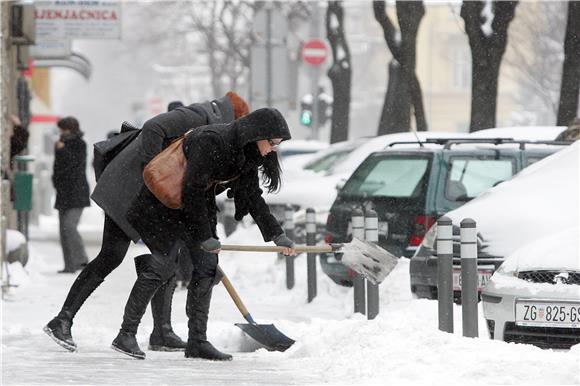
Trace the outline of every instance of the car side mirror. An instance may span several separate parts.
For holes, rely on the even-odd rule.
[[[339,191],[343,188],[347,180],[346,178],[341,178],[337,183],[335,187],[336,190]]]

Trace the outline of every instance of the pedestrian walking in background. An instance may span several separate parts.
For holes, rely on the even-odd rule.
[[[139,135],[108,164],[100,176],[91,198],[105,211],[105,216],[101,250],[94,260],[89,263],[73,284],[58,315],[45,326],[44,331],[58,344],[71,351],[75,351],[77,347],[72,337],[71,330],[74,317],[85,301],[113,270],[119,266],[125,257],[131,241],[137,242],[141,237],[126,219],[127,210],[144,185],[143,178],[143,167],[163,149],[190,129],[213,123],[225,123],[233,121],[236,117],[247,113],[248,107],[246,102],[235,93],[231,92],[219,99],[181,107],[154,117],[145,123]],[[171,307],[174,290],[176,285],[174,275],[155,294],[151,300],[154,326],[149,342],[150,350],[183,350],[186,344],[173,331],[171,323]],[[148,255],[135,258],[137,273],[141,272],[142,262]]]
[[[74,273],[88,263],[87,256],[82,238],[77,229],[84,208],[90,206],[89,189],[86,174],[86,161],[87,155],[85,142],[82,138],[83,133],[80,129],[78,119],[69,116],[61,119],[56,123],[60,133],[60,138],[55,144],[55,151],[52,180],[56,193],[55,209],[59,211],[59,222],[60,240],[63,252],[64,268],[58,273]]]
[[[207,340],[206,331],[213,286],[222,281],[217,269],[218,256],[221,246],[216,234],[217,212],[215,197],[227,189],[232,190],[236,208],[236,220],[240,221],[246,214],[250,214],[257,224],[265,241],[274,241],[276,245],[285,247],[284,254],[295,255],[294,244],[285,234],[262,197],[259,178],[259,170],[269,192],[276,191],[281,183],[281,171],[276,151],[280,143],[291,138],[287,123],[278,110],[269,107],[255,111],[229,124],[213,125],[198,128],[187,135],[182,144],[187,163],[182,194],[183,209],[169,209],[144,186],[128,210],[127,219],[141,237],[152,253],[141,261],[141,268],[126,305],[121,328],[112,345],[115,350],[136,358],[145,359],[145,353],[140,349],[136,339],[137,328],[150,300],[157,290],[175,275],[178,250],[184,247],[193,252],[203,249],[204,253],[192,253],[193,270],[186,300],[186,312],[188,319],[188,340],[184,355],[189,358],[200,358],[212,360],[231,360],[232,356],[219,351]]]

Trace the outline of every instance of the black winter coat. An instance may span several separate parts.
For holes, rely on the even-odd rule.
[[[86,144],[79,134],[62,136],[60,140],[64,143],[64,147],[60,149],[55,148],[55,155],[53,169],[52,181],[56,191],[55,209],[62,210],[85,207],[90,206],[89,191],[89,187],[86,176]]]
[[[262,197],[259,182],[258,169],[263,161],[255,142],[261,139],[281,138],[285,140],[291,137],[285,120],[277,110],[268,108],[257,110],[227,125],[210,125],[199,128],[187,136],[182,146],[187,160],[187,166],[183,194],[183,209],[174,210],[166,207],[145,187],[130,207],[127,218],[131,224],[139,233],[149,248],[166,254],[177,239],[185,240],[189,248],[196,248],[199,242],[216,236],[215,209],[215,196],[228,188],[233,189],[237,212],[248,212],[257,223],[265,241],[269,241],[284,231],[280,226]]]
[[[108,164],[100,177],[91,197],[115,222],[133,241],[137,242],[141,237],[126,219],[128,209],[144,185],[142,173],[145,165],[167,145],[190,129],[213,123],[228,123],[234,120],[234,113],[232,104],[227,96],[216,100],[193,104],[185,107],[181,107],[166,113],[153,117],[144,124],[141,134]]]

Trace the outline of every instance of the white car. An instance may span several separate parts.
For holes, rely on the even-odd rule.
[[[491,338],[508,342],[530,343],[541,347],[558,348],[569,348],[573,345],[580,343],[580,259],[578,246],[580,240],[578,227],[573,227],[528,244],[511,254],[494,274],[482,292],[483,310]]]
[[[470,137],[489,138],[512,138],[516,140],[545,141],[555,140],[555,138],[567,128],[563,126],[517,126],[515,127],[511,127],[493,128],[480,130],[470,134]]]
[[[478,263],[480,278],[493,271],[496,263],[499,267],[496,274],[483,280],[486,284],[482,291],[483,306],[491,336],[495,339],[526,342],[549,345],[556,347],[579,343],[580,331],[574,308],[580,294],[578,283],[570,285],[527,282],[540,273],[533,271],[559,271],[545,279],[553,281],[557,276],[573,281],[578,279],[579,265],[578,247],[579,177],[579,141],[576,142],[526,168],[510,179],[490,189],[468,203],[446,214],[457,228],[463,219],[470,218],[476,221],[478,237]],[[530,319],[525,327],[526,311],[540,312],[538,306],[547,300],[563,302],[563,325],[547,327],[547,308],[535,327]],[[576,244],[576,248],[567,243]]]

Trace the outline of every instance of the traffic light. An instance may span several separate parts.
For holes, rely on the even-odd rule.
[[[301,102],[301,106],[300,123],[305,126],[311,126],[313,117],[312,116],[312,103],[308,103],[308,101],[304,101],[305,97]]]
[[[322,126],[332,117],[332,104],[333,98],[324,92],[323,88],[320,88],[317,98],[317,116],[318,122],[317,126]],[[312,94],[306,94],[301,100],[300,105],[301,103],[300,123],[305,126],[310,127],[313,123],[313,101]]]
[[[329,95],[325,93],[323,88],[320,86],[319,93],[317,98],[318,108],[318,119],[321,126],[325,124],[332,116],[332,108],[333,98]]]

